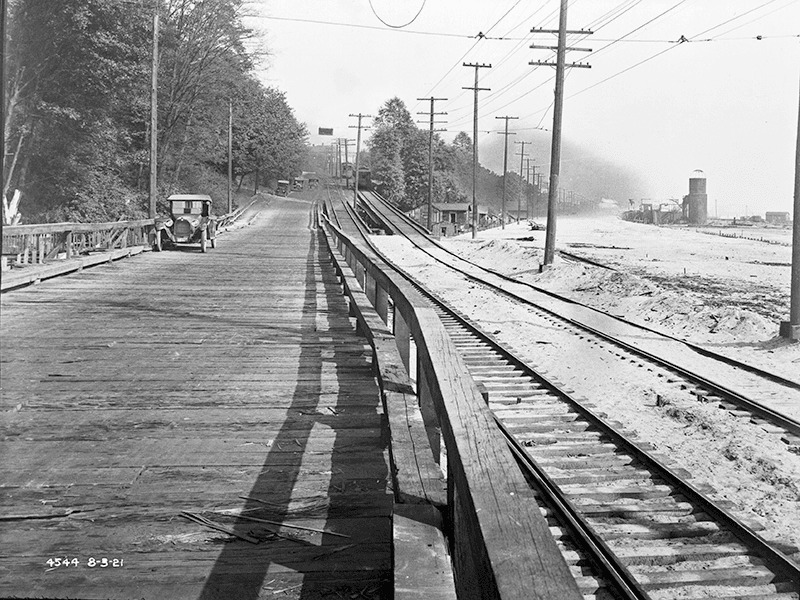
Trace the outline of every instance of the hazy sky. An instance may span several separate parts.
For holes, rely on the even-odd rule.
[[[693,169],[702,169],[708,178],[709,214],[718,206],[720,216],[791,209],[800,86],[800,0],[572,0],[568,16],[569,29],[593,29],[594,36],[570,36],[569,44],[593,49],[594,53],[572,52],[567,58],[591,63],[592,69],[571,69],[567,76],[563,134],[565,141],[636,173],[643,184],[617,200],[648,198],[658,202],[688,194],[688,178]],[[460,130],[472,134],[473,94],[461,88],[474,85],[474,69],[462,66],[463,61],[491,64],[493,68],[480,70],[480,86],[492,89],[479,94],[479,147],[482,164],[502,172],[502,121],[494,117],[505,115],[520,117],[510,122],[511,140],[533,140],[547,148],[551,125],[555,68],[529,66],[529,60],[552,60],[552,51],[530,49],[530,44],[555,45],[556,35],[529,33],[533,27],[557,29],[559,0],[371,0],[327,0],[253,0],[246,24],[260,32],[270,54],[260,69],[264,83],[284,90],[299,119],[308,124],[313,144],[331,140],[316,135],[318,127],[333,127],[335,136],[355,138],[351,113],[375,113],[390,97],[399,96],[414,114],[430,107],[416,99],[432,95],[449,99],[436,107],[447,112],[444,136],[449,142]],[[549,152],[535,156],[538,167],[548,170]],[[580,162],[565,148],[562,161]],[[399,30],[383,24],[404,25],[420,12],[414,22]]]

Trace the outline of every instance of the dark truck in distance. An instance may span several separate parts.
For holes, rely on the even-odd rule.
[[[206,252],[209,242],[212,248],[216,247],[216,219],[211,213],[212,200],[210,196],[202,194],[173,194],[167,199],[170,204],[171,219],[156,218],[154,250],[159,250],[180,244],[199,244],[201,252]]]

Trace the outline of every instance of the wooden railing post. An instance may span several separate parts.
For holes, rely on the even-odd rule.
[[[429,370],[423,362],[423,357],[418,355],[417,358],[417,374],[416,381],[417,395],[420,409],[425,426],[426,432],[434,458],[437,463],[441,464],[441,450],[442,446],[441,437],[441,432],[429,382],[430,374]]]
[[[388,323],[389,297],[387,291],[376,282],[375,287],[376,291],[375,306],[376,311],[384,322],[384,323]]]
[[[377,291],[376,289],[377,285],[374,279],[365,270],[364,277],[364,291],[368,299],[374,308],[376,307]]]
[[[408,373],[410,370],[410,329],[406,320],[395,305],[394,317],[393,321],[394,325],[394,334],[401,359]]]

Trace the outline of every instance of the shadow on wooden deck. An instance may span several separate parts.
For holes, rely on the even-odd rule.
[[[264,457],[264,462],[243,509],[244,515],[328,531],[324,533],[241,520],[235,524],[235,532],[268,539],[256,545],[239,540],[228,543],[221,551],[199,597],[203,600],[221,599],[254,600],[261,598],[390,598],[392,594],[391,525],[391,496],[388,489],[388,473],[384,456],[387,443],[385,418],[367,360],[356,368],[353,363],[353,344],[358,342],[354,332],[345,334],[350,343],[337,343],[336,333],[316,328],[319,318],[317,296],[325,292],[331,297],[341,293],[333,270],[320,256],[320,239],[317,233],[312,233],[309,243],[302,314],[298,324],[301,337],[296,387],[285,420]],[[330,400],[331,372],[325,373],[322,364],[334,362],[336,395]],[[323,281],[317,281],[314,265],[323,263]],[[291,417],[297,414],[314,417],[300,421]],[[277,529],[282,537],[271,535]],[[356,392],[359,385],[366,389]]]

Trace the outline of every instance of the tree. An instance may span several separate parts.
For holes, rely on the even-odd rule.
[[[13,187],[22,189],[32,201],[23,200],[24,212],[40,212],[59,218],[70,203],[75,204],[88,187],[100,183],[121,191],[119,195],[112,194],[107,207],[97,216],[114,217],[133,199],[130,193],[122,193],[127,163],[123,156],[133,150],[128,128],[132,109],[127,99],[136,95],[142,62],[142,50],[147,28],[133,5],[95,0],[65,0],[55,3],[44,0],[15,0],[10,6],[8,78],[6,89],[6,151],[13,157],[4,167],[4,193]],[[92,218],[94,210],[79,217]]]
[[[146,176],[149,159],[149,96],[152,13],[137,2],[100,0],[8,0],[9,8],[5,133],[7,160],[3,167],[4,193],[16,187],[24,192],[21,213],[35,220],[113,220],[144,215],[146,207]],[[307,136],[305,126],[297,121],[281,92],[262,86],[252,75],[253,61],[244,46],[251,33],[242,26],[240,16],[244,0],[156,0],[162,23],[160,41],[158,139],[159,194],[162,198],[172,192],[185,191],[225,195],[228,105],[231,100],[235,108],[235,169],[239,181],[250,172],[287,173],[301,168]]]

